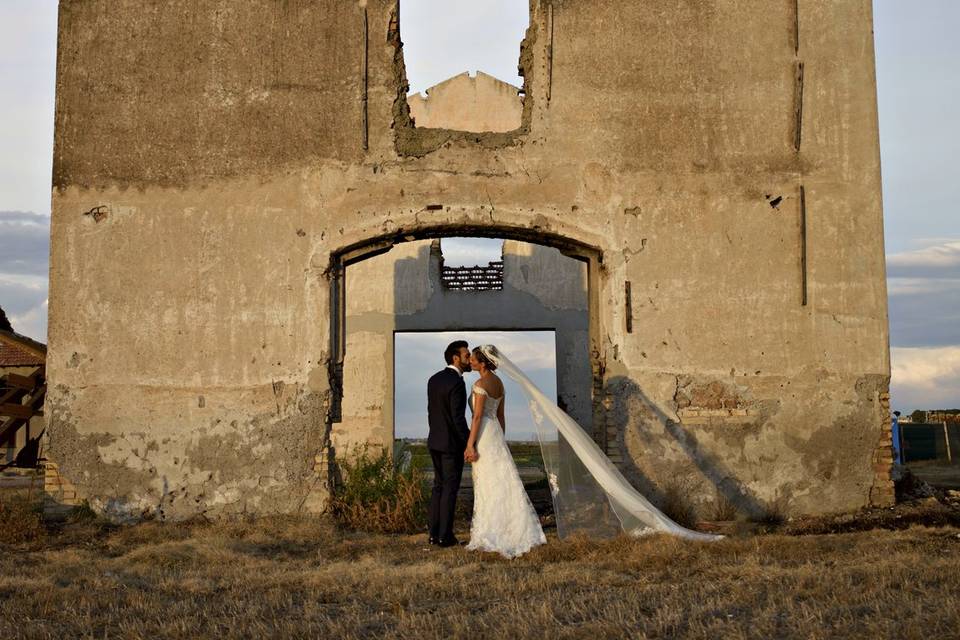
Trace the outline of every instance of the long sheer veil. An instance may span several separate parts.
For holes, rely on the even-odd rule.
[[[631,535],[664,532],[693,540],[713,540],[723,537],[692,531],[674,522],[654,506],[630,484],[585,431],[552,401],[547,398],[518,367],[493,345],[483,345],[479,348],[503,372],[521,387],[529,402],[529,407],[535,423],[555,510],[558,534],[562,538],[575,533],[583,533],[593,537],[604,537],[616,535],[623,531]]]

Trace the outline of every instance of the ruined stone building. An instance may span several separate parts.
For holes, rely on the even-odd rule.
[[[426,241],[449,236],[485,236],[545,246],[581,265],[583,305],[512,285],[533,309],[569,318],[586,310],[584,348],[569,357],[586,377],[570,383],[576,412],[589,397],[587,427],[632,482],[656,499],[677,482],[699,506],[725,497],[749,514],[779,500],[791,514],[838,511],[892,500],[887,394],[889,367],[871,0],[657,1],[531,0],[529,30],[517,49],[524,82],[519,125],[508,131],[473,132],[432,127],[410,117],[397,0],[165,0],[60,0],[46,420],[57,487],[114,518],[320,511],[325,506],[338,438],[390,438],[389,378],[356,384],[351,363],[390,352],[383,337],[412,321],[444,325],[443,302],[453,293],[437,290]],[[379,258],[398,266],[384,282],[355,277]],[[401,294],[374,308],[369,295],[382,287]],[[361,318],[367,333],[350,332]]]
[[[466,72],[448,79],[426,90],[426,95],[414,94],[407,99],[411,119],[417,128],[441,128],[475,132],[508,132],[521,127],[523,110],[522,99],[519,94],[520,89],[480,71],[473,78]]]

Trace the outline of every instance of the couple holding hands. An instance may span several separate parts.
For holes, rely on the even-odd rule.
[[[458,340],[451,343],[444,352],[446,367],[431,377],[427,383],[429,435],[427,442],[434,469],[434,478],[429,508],[429,542],[443,548],[461,544],[454,535],[454,513],[465,462],[471,462],[474,497],[474,506],[468,549],[496,552],[511,558],[521,555],[535,546],[547,542],[538,517],[526,492],[505,438],[504,385],[495,372],[498,366],[499,353],[493,345],[484,345],[470,350],[467,341]],[[468,396],[463,374],[472,371],[480,374]],[[466,414],[468,401],[472,412],[472,420],[468,428]]]

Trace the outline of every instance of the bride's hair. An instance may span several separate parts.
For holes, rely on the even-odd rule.
[[[473,349],[472,354],[476,357],[478,361],[484,364],[489,371],[494,371],[498,368],[493,362],[481,349],[481,347],[477,347]]]

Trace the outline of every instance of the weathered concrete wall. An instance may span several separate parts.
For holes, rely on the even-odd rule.
[[[843,510],[890,497],[888,423],[884,401],[889,371],[871,7],[869,0],[755,0],[733,4],[712,0],[627,3],[598,0],[531,1],[531,26],[521,54],[526,94],[521,128],[515,132],[481,134],[411,127],[394,1],[340,1],[62,0],[60,16],[48,368],[50,455],[94,507],[116,515],[295,511],[321,508],[326,492],[321,459],[329,441],[331,301],[326,273],[332,253],[375,237],[480,227],[504,238],[537,232],[570,239],[601,251],[590,358],[599,365],[594,404],[610,435],[610,453],[637,483],[655,495],[676,478],[688,478],[691,495],[709,503],[717,487],[750,511],[780,497],[793,513]],[[802,305],[801,186],[805,191],[808,304]]]
[[[503,289],[477,292],[446,289],[441,282],[442,248],[441,240],[401,243],[388,252],[348,267],[346,285],[346,357],[344,363],[343,419],[331,429],[331,443],[338,456],[351,451],[357,445],[390,446],[395,438],[393,385],[395,366],[394,334],[398,331],[439,331],[554,329],[556,333],[557,394],[562,407],[587,430],[592,430],[592,412],[586,265],[551,248],[508,240],[503,245],[504,277]],[[444,366],[441,354],[436,354],[437,371]],[[424,380],[423,403],[427,399]]]
[[[521,127],[523,109],[522,100],[518,94],[519,88],[479,71],[473,78],[467,71],[426,89],[426,95],[414,94],[407,97],[410,114],[418,128],[443,128],[474,132],[508,132]]]

